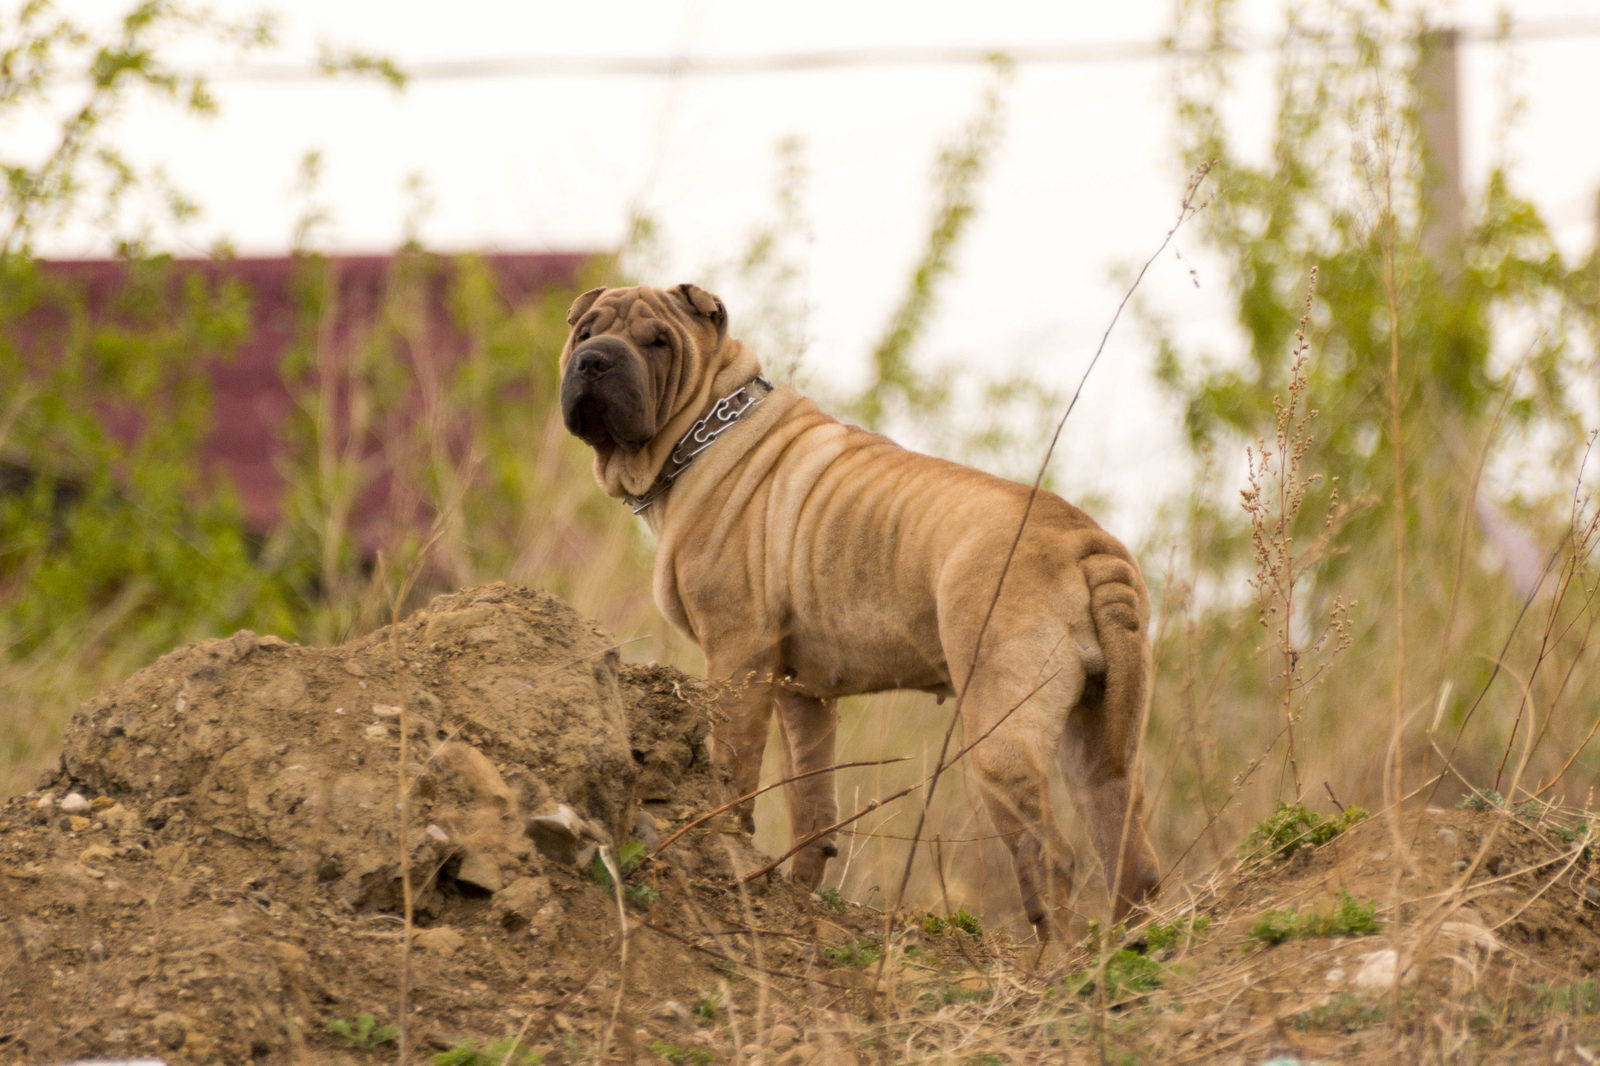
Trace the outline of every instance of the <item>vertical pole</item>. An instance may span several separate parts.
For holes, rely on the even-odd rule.
[[[1463,201],[1461,187],[1461,169],[1457,30],[1449,28],[1424,30],[1419,40],[1417,87],[1424,164],[1421,243],[1424,256],[1432,262],[1446,280],[1459,275],[1458,258],[1463,235]]]

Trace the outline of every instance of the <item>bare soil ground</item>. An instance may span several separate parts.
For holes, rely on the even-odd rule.
[[[569,1062],[1260,1062],[1277,1055],[1329,1062],[1600,1061],[1600,848],[1592,815],[1540,808],[1416,809],[1364,821],[1322,846],[1264,860],[1197,890],[1168,890],[1162,924],[1041,958],[1037,946],[908,915],[891,924],[877,911],[803,893],[774,875],[740,883],[764,858],[723,818],[658,845],[724,798],[704,748],[716,701],[707,685],[664,667],[623,665],[606,633],[548,595],[495,584],[442,597],[398,625],[335,648],[306,648],[246,632],[181,648],[84,705],[69,729],[59,770],[0,810],[0,1065],[143,1056],[170,1063]],[[1251,932],[1265,923],[1288,932],[1280,943]]]

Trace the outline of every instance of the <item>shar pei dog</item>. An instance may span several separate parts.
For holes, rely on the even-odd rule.
[[[692,284],[669,287],[596,288],[577,298],[568,315],[571,332],[560,356],[562,413],[566,428],[593,449],[593,471],[604,492],[628,502],[657,536],[653,589],[660,611],[703,649],[710,678],[729,683],[731,707],[713,733],[713,758],[729,768],[735,797],[755,790],[773,712],[778,716],[785,778],[834,765],[837,698],[900,688],[958,697],[970,758],[989,815],[1011,851],[1025,913],[1045,940],[1065,929],[1075,861],[1049,798],[1052,767],[1059,769],[1104,866],[1116,920],[1156,891],[1158,870],[1145,830],[1137,757],[1152,683],[1148,593],[1130,551],[1081,511],[1055,495],[900,447],[886,437],[835,420],[795,389],[768,384],[752,349],[730,335],[724,302]],[[802,886],[816,888],[832,855],[837,807],[831,775],[821,772],[785,786],[795,839],[817,838],[795,854],[789,875]],[[754,828],[750,803],[739,809],[745,829]]]

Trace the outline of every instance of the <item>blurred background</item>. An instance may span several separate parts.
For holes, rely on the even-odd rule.
[[[696,282],[719,293],[772,375],[909,444],[1031,481],[1078,387],[1045,480],[1135,547],[1156,598],[1159,674],[1146,762],[1156,842],[1175,891],[1200,882],[1281,799],[1320,808],[1454,802],[1471,791],[1591,808],[1600,768],[1593,444],[1600,417],[1600,137],[1600,15],[1590,3],[1157,3],[919,7],[818,2],[795,14],[723,0],[575,5],[184,4],[1,1],[0,36],[0,785],[15,793],[53,759],[76,703],[180,643],[243,628],[329,643],[366,631],[440,590],[501,578],[550,588],[608,626],[628,658],[702,666],[649,604],[650,544],[634,518],[598,493],[553,404],[566,305],[592,284]],[[1015,910],[1008,864],[960,776],[940,785],[914,891],[925,906],[976,900],[1001,921]],[[898,695],[847,706],[844,744],[854,755],[913,754],[913,763],[841,781],[847,812],[930,771],[950,708]],[[831,879],[858,900],[892,890],[920,804],[911,798],[862,819]],[[768,848],[785,836],[777,802],[761,812]]]

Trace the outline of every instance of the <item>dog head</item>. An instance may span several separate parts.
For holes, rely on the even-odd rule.
[[[595,450],[595,477],[610,496],[642,495],[653,482],[676,442],[714,401],[760,373],[755,357],[742,343],[729,337],[726,309],[719,298],[689,283],[666,289],[649,287],[595,288],[583,294],[572,304],[567,320],[572,329],[560,357],[562,415],[566,428]]]

